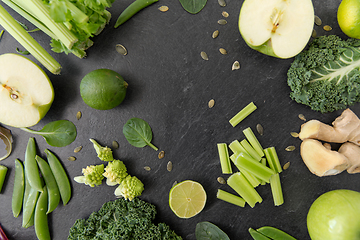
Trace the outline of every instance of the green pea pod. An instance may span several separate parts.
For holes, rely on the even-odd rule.
[[[296,240],[295,238],[279,229],[269,226],[265,226],[258,229],[257,228],[257,232],[259,232],[264,235],[272,239],[277,240]]]
[[[35,231],[36,235],[39,240],[49,240],[51,239],[50,234],[47,216],[46,209],[47,211],[48,200],[48,196],[47,187],[45,186],[38,199],[36,205],[34,217],[34,223]]]
[[[48,163],[43,159],[37,155],[36,156],[35,158],[38,163],[41,172],[44,179],[48,194],[48,205],[47,214],[51,213],[58,205],[60,201],[60,195],[58,187],[56,181]]]
[[[0,192],[1,192],[5,179],[7,172],[8,168],[6,166],[0,165]]]
[[[70,199],[71,197],[71,187],[69,179],[63,167],[57,157],[51,152],[47,149],[45,151],[50,168],[55,178],[61,197],[63,204],[66,205]]]
[[[23,202],[25,185],[25,180],[24,169],[23,165],[20,160],[16,159],[15,162],[15,177],[13,190],[12,201],[12,210],[14,217],[18,217],[21,211]]]
[[[254,240],[271,240],[271,238],[269,238],[255,230],[256,229],[250,228],[248,229],[250,230],[248,230],[250,234]]]
[[[25,153],[25,159],[24,163],[25,167],[25,171],[28,173],[27,177],[30,185],[38,191],[40,192],[42,191],[42,187],[38,166],[35,159],[36,153],[36,147],[34,138],[29,138],[29,139]]]
[[[36,203],[40,194],[40,192],[39,192],[33,188],[30,187],[29,190],[28,196],[25,201],[25,203],[23,209],[23,218],[22,227],[27,228],[33,225],[33,220]]]
[[[23,201],[23,218],[22,227],[25,227],[26,224],[24,223],[25,219],[24,221],[25,209],[26,204],[30,191],[31,187],[28,180],[27,181],[26,172],[24,171],[25,178],[24,182],[25,180],[25,187]]]
[[[158,1],[159,0],[136,0],[131,4],[121,13],[116,22],[114,28],[116,28],[125,22],[138,12],[144,8]]]

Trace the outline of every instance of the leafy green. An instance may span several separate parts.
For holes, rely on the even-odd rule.
[[[230,240],[226,233],[222,231],[219,227],[209,222],[201,222],[197,223],[195,231],[196,239],[199,240]]]
[[[342,40],[340,37],[333,35],[322,36],[314,40],[306,51],[304,51],[295,57],[295,59],[287,73],[288,78],[287,82],[291,90],[290,97],[297,102],[307,105],[312,109],[323,113],[343,109],[360,101],[360,40],[354,39]]]
[[[142,119],[138,118],[130,118],[126,123],[123,128],[123,133],[125,137],[131,145],[141,148],[147,145],[151,147],[155,150],[157,151],[158,149],[157,147],[152,144],[151,145],[152,136],[152,132],[151,128],[147,122]]]
[[[69,233],[68,240],[93,240],[114,239],[131,240],[129,239],[144,240],[181,240],[182,238],[172,231],[169,226],[164,223],[155,224],[156,209],[154,205],[136,198],[131,201],[122,198],[105,203],[100,210],[91,214],[88,219],[79,219],[75,221],[74,225],[70,228]]]
[[[76,126],[70,121],[66,120],[57,120],[59,121],[54,121],[49,123],[44,126],[41,130],[37,131],[26,128],[20,128],[23,130],[27,132],[35,134],[40,135],[44,138],[49,145],[56,147],[63,147],[68,145],[73,142],[76,138],[77,134]]]
[[[16,52],[20,53],[18,54],[29,55],[30,54],[29,51],[25,50],[21,50],[18,48],[16,48]]]
[[[183,8],[188,12],[192,14],[195,14],[199,12],[203,9],[207,2],[207,0],[179,0]]]

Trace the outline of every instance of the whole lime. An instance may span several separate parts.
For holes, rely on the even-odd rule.
[[[360,39],[360,1],[358,0],[342,0],[338,8],[337,17],[338,23],[342,31],[348,36],[354,38]]]
[[[108,69],[98,69],[92,71],[85,75],[80,84],[80,93],[83,100],[87,105],[95,109],[104,110],[112,109],[120,104],[125,99],[128,84],[124,80],[122,76],[116,72],[112,70]]]

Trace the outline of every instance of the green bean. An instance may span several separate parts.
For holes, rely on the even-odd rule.
[[[121,13],[116,22],[114,28],[116,28],[125,22],[129,19],[135,14],[144,8],[158,1],[159,0],[136,0],[131,4]]]
[[[24,170],[23,165],[20,160],[16,159],[15,162],[15,177],[13,190],[12,201],[12,210],[14,217],[18,217],[21,211],[23,201],[25,184],[24,181]]]
[[[51,239],[50,234],[47,216],[48,195],[47,188],[46,186],[45,186],[40,194],[40,195],[36,204],[35,212],[34,217],[34,223],[35,231],[36,235],[39,240],[49,240]]]
[[[271,240],[271,239],[262,234],[258,232],[254,229],[253,228],[249,228],[249,230],[248,230],[250,234],[254,240]]]
[[[48,207],[47,214],[51,213],[58,206],[60,199],[60,195],[58,187],[56,181],[48,163],[43,159],[37,155],[36,156],[35,158],[38,163],[41,172],[44,179],[48,194]]]
[[[258,229],[257,230],[257,231],[266,236],[272,239],[279,240],[296,240],[295,238],[284,232],[283,231],[273,227],[267,226],[265,226]]]
[[[8,168],[6,166],[0,165],[0,192],[1,192],[5,179],[7,172]]]
[[[54,176],[60,193],[63,204],[66,205],[70,199],[71,197],[71,187],[69,179],[63,167],[57,157],[51,152],[47,149],[46,148],[45,153],[46,153],[49,165]]]
[[[25,170],[28,174],[27,179],[28,177],[29,184],[38,191],[40,192],[42,191],[42,187],[38,166],[35,159],[36,153],[36,147],[34,138],[29,138],[25,154],[25,162],[24,160],[25,166]]]

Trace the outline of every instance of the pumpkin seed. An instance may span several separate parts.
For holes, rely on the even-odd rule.
[[[77,159],[73,156],[71,156],[66,159],[70,161],[75,161]]]
[[[148,166],[146,166],[143,168],[147,171],[150,171],[152,169]]]
[[[211,99],[208,103],[208,107],[211,108],[213,107],[215,103],[214,99]]]
[[[164,151],[161,151],[160,153],[159,151],[158,158],[161,159],[165,156],[165,152]]]
[[[81,146],[79,146],[74,149],[74,153],[76,153],[80,152],[83,147]]]
[[[161,12],[165,12],[169,10],[169,7],[167,6],[162,6],[158,8]]]
[[[220,48],[219,50],[221,54],[226,55],[227,53],[227,52],[224,48]]]
[[[218,2],[221,7],[225,7],[226,5],[226,4],[225,0],[218,0]]]
[[[79,120],[82,116],[82,112],[80,111],[78,111],[76,115],[77,120]]]
[[[289,168],[290,164],[290,162],[288,162],[283,165],[283,170],[285,170]]]
[[[127,50],[123,45],[119,44],[117,44],[116,47],[116,51],[121,54],[125,56],[126,54],[127,56]]]
[[[224,19],[220,19],[219,21],[218,19],[218,24],[223,25],[227,24],[227,21]]]
[[[223,11],[222,14],[222,16],[226,18],[229,17],[229,13],[225,11]]]
[[[118,149],[119,147],[119,143],[118,142],[114,140],[112,143],[112,147],[115,149]]]
[[[314,21],[316,25],[320,26],[322,24],[322,20],[317,16],[315,14],[314,19]]]
[[[291,134],[290,132],[291,136],[296,138],[299,137],[299,133],[295,132],[291,132]]]
[[[328,25],[326,25],[322,28],[326,31],[331,31],[332,29],[332,27]]]
[[[300,119],[304,121],[306,121],[306,119],[304,115],[302,114],[300,114],[298,115],[299,119]]]
[[[209,60],[208,56],[203,50],[201,53],[201,57],[205,60]]]
[[[218,38],[219,33],[218,29],[217,31],[216,29],[212,34],[212,37],[214,40],[217,36]]]
[[[317,33],[315,29],[313,29],[312,33],[312,37],[315,38],[317,37]]]
[[[240,69],[240,63],[237,61],[235,61],[232,66],[232,70],[236,70]]]
[[[284,149],[287,151],[294,151],[295,150],[295,146],[292,145],[287,147]]]
[[[174,181],[172,185],[173,188],[175,185],[177,185],[178,182],[176,181]]]
[[[170,160],[167,164],[167,169],[169,172],[172,171],[173,167],[173,165],[171,161]]]
[[[261,135],[263,135],[264,131],[264,130],[261,124],[257,124],[256,127],[257,132]]]
[[[218,177],[217,180],[220,184],[226,184],[226,182],[224,178],[222,177]]]

